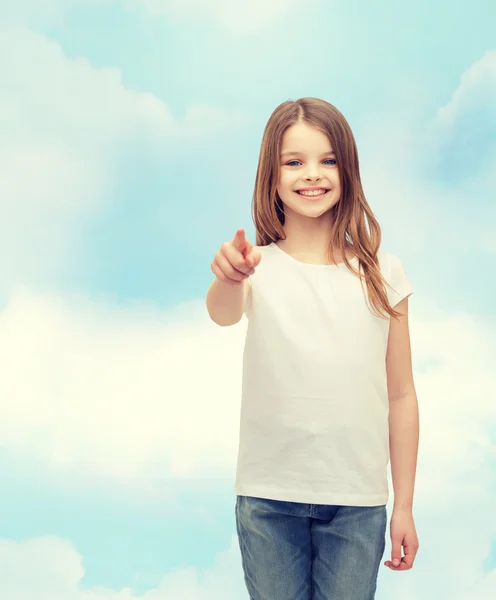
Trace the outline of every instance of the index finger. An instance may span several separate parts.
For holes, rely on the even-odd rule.
[[[244,252],[249,248],[249,243],[246,239],[246,237],[244,229],[238,229],[233,239],[233,244],[237,250],[241,252],[244,256]]]

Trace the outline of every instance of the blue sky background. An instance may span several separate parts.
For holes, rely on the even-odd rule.
[[[252,239],[251,200],[262,132],[274,107],[288,99],[314,95],[335,104],[346,116],[357,138],[364,191],[382,227],[384,248],[400,257],[415,291],[410,303],[413,362],[421,415],[421,435],[415,513],[421,548],[412,572],[397,574],[382,566],[379,581],[380,598],[488,600],[496,594],[496,521],[493,507],[496,488],[495,324],[496,43],[493,2],[396,3],[263,1],[95,0],[0,0],[0,393],[0,598],[7,600],[89,600],[98,591],[104,600],[144,598],[148,600],[246,598],[233,514],[244,322],[226,330],[209,323],[204,304],[213,253],[242,226]]]

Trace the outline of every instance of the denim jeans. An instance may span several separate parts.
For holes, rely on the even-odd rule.
[[[380,563],[385,549],[385,537],[387,521],[386,505],[368,507],[309,504],[258,498],[247,496],[236,496],[236,523],[245,583],[251,600],[374,600]]]

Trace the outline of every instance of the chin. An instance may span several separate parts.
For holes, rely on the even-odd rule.
[[[289,203],[285,204],[285,209],[295,214],[311,218],[318,218],[322,216],[328,212],[339,200],[335,200],[330,202],[329,201],[324,204],[316,203],[312,205],[311,203]]]
[[[317,210],[319,211],[308,211],[302,212],[303,215],[308,217],[310,218],[314,218],[316,219],[321,217],[328,213],[331,208],[332,207],[328,207],[328,208]]]

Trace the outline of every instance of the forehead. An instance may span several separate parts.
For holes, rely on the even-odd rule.
[[[312,153],[318,154],[325,153],[331,153],[333,149],[330,141],[326,134],[318,129],[305,123],[299,123],[292,126],[284,133],[281,144],[281,154]]]

